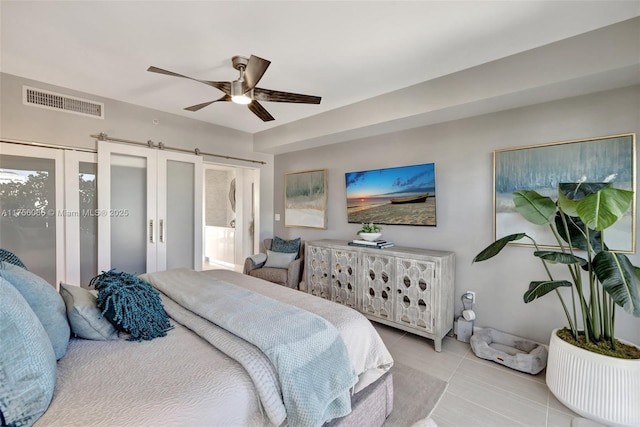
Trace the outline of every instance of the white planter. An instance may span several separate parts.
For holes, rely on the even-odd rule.
[[[368,233],[362,232],[358,235],[363,239],[369,241],[373,241],[381,237],[381,233]]]
[[[640,360],[627,360],[596,354],[570,344],[559,338],[556,333],[559,329],[555,329],[552,333],[550,342],[546,376],[546,384],[559,401],[579,415],[610,426],[640,426]]]

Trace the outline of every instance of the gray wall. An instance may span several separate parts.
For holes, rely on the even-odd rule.
[[[0,138],[6,139],[55,144],[92,149],[96,148],[95,140],[89,135],[105,132],[112,137],[142,142],[151,140],[157,143],[161,141],[168,146],[192,150],[197,147],[200,151],[230,156],[265,161],[266,165],[205,156],[203,161],[219,164],[260,169],[260,238],[272,236],[273,216],[272,194],[273,190],[273,155],[253,152],[253,135],[231,129],[118,101],[47,84],[0,72]],[[99,119],[22,105],[22,85],[105,103],[105,119]],[[248,254],[254,252],[247,247]]]
[[[522,296],[530,281],[545,277],[543,269],[533,258],[529,248],[511,247],[494,260],[472,265],[471,261],[478,252],[491,242],[493,237],[492,182],[493,173],[492,152],[499,149],[640,131],[640,85],[443,123],[275,156],[274,185],[274,211],[283,218],[274,225],[275,234],[287,238],[300,236],[306,240],[332,238],[348,240],[354,237],[360,225],[347,223],[344,172],[422,163],[435,163],[437,194],[437,227],[384,226],[383,237],[403,246],[448,250],[456,252],[456,314],[461,310],[460,295],[469,289],[477,293],[476,325],[495,328],[542,342],[548,342],[551,329],[566,325],[565,318],[557,298],[552,294],[528,304],[523,303]],[[284,227],[284,174],[291,172],[327,168],[328,200],[328,226],[326,230]],[[616,320],[616,335],[636,343],[640,342],[640,320],[618,309]],[[634,265],[640,265],[640,256],[635,254],[630,257]]]

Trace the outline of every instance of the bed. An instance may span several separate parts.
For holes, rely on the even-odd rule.
[[[102,341],[71,338],[65,355],[57,361],[55,387],[52,400],[47,409],[35,423],[37,427],[74,426],[258,426],[281,425],[382,425],[393,407],[393,385],[390,371],[393,360],[379,336],[368,320],[354,310],[301,292],[228,270],[212,270],[204,272],[178,269],[139,276],[161,292],[162,301],[173,327],[165,337],[138,342],[121,339]],[[347,415],[328,420],[310,422],[308,418],[292,417],[286,396],[298,390],[284,385],[285,373],[272,371],[280,368],[280,362],[265,357],[271,350],[262,353],[257,347],[214,325],[213,330],[203,314],[195,315],[183,306],[179,289],[186,283],[193,287],[228,286],[242,292],[240,300],[259,298],[256,294],[318,316],[332,325],[344,344],[354,377],[348,393],[350,409]],[[294,400],[306,406],[309,397],[299,391]],[[284,357],[296,361],[310,356],[297,354]],[[325,374],[321,371],[309,374],[312,379]],[[196,297],[199,302],[206,301],[205,297]],[[243,309],[233,306],[233,312]]]

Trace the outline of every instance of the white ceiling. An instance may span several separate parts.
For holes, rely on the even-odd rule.
[[[1,33],[0,71],[40,81],[253,133],[265,130],[560,40],[640,15],[640,1],[342,1],[46,1],[38,2],[1,0],[0,5]],[[231,56],[252,54],[271,60],[271,65],[257,87],[321,96],[321,105],[262,103],[276,120],[265,124],[243,106],[227,103],[216,103],[197,112],[184,111],[184,107],[220,98],[222,92],[195,81],[146,72],[151,65],[203,80],[231,81],[239,74],[231,65]]]

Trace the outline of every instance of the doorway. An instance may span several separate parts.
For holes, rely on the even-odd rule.
[[[203,269],[227,269],[242,272],[244,260],[255,252],[254,245],[254,235],[259,235],[256,229],[258,207],[257,190],[259,183],[259,169],[245,168],[225,165],[205,163],[203,176],[204,184],[204,258]]]

